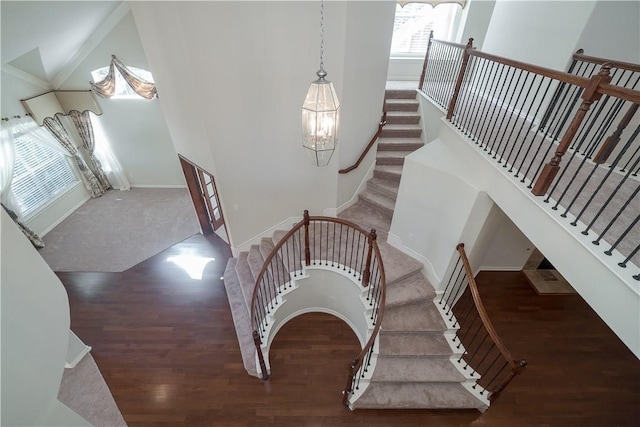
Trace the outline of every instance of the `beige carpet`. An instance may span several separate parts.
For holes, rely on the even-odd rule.
[[[110,190],[101,197],[89,200],[52,230],[43,237],[46,247],[38,251],[51,268],[56,271],[120,272],[129,268],[200,231],[190,197],[186,189],[162,188],[155,189],[133,188],[129,191]]]
[[[65,369],[58,396],[59,400],[96,427],[118,427],[127,425],[114,399],[91,354],[87,354],[73,369]]]

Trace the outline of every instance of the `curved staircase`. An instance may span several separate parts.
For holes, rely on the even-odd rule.
[[[433,301],[436,294],[434,288],[421,273],[422,264],[387,244],[386,239],[389,230],[401,175],[404,156],[422,145],[415,89],[387,89],[386,102],[388,123],[379,139],[374,177],[368,181],[366,190],[359,195],[359,201],[338,216],[367,229],[375,228],[378,233],[378,244],[385,267],[387,290],[385,313],[379,337],[378,353],[372,362],[373,372],[370,378],[361,380],[349,402],[350,408],[417,408],[450,409],[474,408],[484,411],[490,403],[470,391],[470,385],[475,384],[475,379],[459,370],[451,360],[455,354],[444,335],[449,329]],[[250,309],[252,291],[261,268],[270,251],[286,231],[277,231],[272,238],[264,238],[260,244],[230,260],[224,274],[224,278],[245,367],[251,375],[259,376],[256,367],[256,350],[251,334]]]

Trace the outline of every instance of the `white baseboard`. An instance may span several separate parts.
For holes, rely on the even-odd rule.
[[[91,198],[87,193],[87,196],[83,198],[80,202],[75,205],[70,209],[61,217],[54,222],[41,233],[40,232],[40,237],[43,237],[49,232],[63,221],[73,213]]]
[[[375,167],[375,162],[373,162],[369,169],[363,178],[351,199],[336,208],[336,215],[349,207],[353,205],[359,200],[358,196],[366,187],[367,181],[373,177],[373,171]]]
[[[514,272],[518,272],[522,270],[522,268],[515,267],[511,266],[486,266],[482,265],[478,270],[479,271],[497,271]]]
[[[323,211],[323,215],[326,216],[332,217],[336,217],[338,212],[337,208],[328,208]]]
[[[292,225],[300,221],[301,221],[302,217],[289,217],[281,222],[251,238],[236,247],[232,247],[232,251],[234,255],[243,252],[248,251],[252,245],[259,244],[263,237],[271,237],[276,230],[286,229],[287,230],[291,229]]]
[[[131,185],[131,188],[187,188],[187,186],[182,184],[180,185]]]
[[[432,263],[425,257],[412,249],[405,246],[401,238],[390,232],[388,232],[387,243],[402,252],[420,261],[423,265],[422,273],[427,278],[434,288],[438,288],[442,279],[438,277],[434,270]]]

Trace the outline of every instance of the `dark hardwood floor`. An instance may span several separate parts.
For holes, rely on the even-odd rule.
[[[477,279],[482,296],[499,333],[516,358],[526,358],[530,364],[485,414],[474,411],[380,410],[349,411],[340,404],[349,362],[359,351],[357,338],[345,323],[327,314],[306,314],[291,321],[278,333],[271,350],[272,379],[265,384],[244,371],[224,286],[221,279],[230,251],[218,237],[195,236],[123,273],[58,273],[69,294],[72,330],[88,345],[127,423],[131,426],[340,426],[605,426],[640,426],[640,363],[579,296],[537,296],[521,273],[483,272]],[[193,279],[174,261],[187,262],[190,257],[216,258],[204,267],[202,280]]]

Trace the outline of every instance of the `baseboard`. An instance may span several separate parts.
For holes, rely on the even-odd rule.
[[[338,207],[336,209],[336,215],[358,202],[359,199],[358,196],[366,187],[367,181],[373,177],[373,171],[375,167],[375,161],[374,161],[360,183],[354,194],[352,198]]]
[[[336,217],[338,212],[337,208],[328,208],[323,211],[323,215],[326,216],[332,217]]]
[[[478,270],[478,272],[481,271],[493,271],[514,272],[518,272],[522,270],[522,268],[515,267],[511,266],[486,266],[482,265]]]
[[[84,348],[73,360],[65,362],[65,368],[70,369],[68,368],[73,368],[83,359],[85,355],[89,353],[92,349],[90,346],[85,346]]]
[[[89,200],[92,199],[88,193],[80,202],[75,205],[70,209],[62,216],[53,223],[48,227],[41,233],[40,232],[40,237],[43,237],[49,232],[63,221]],[[41,210],[38,214],[34,215],[30,220],[36,217],[46,210],[46,209]]]
[[[131,185],[131,188],[159,188],[157,189],[166,188],[172,188],[170,189],[177,188],[182,188],[186,189],[187,187],[186,185],[182,184],[180,185]]]
[[[402,252],[420,261],[423,265],[422,273],[432,285],[433,287],[437,289],[442,280],[435,272],[432,263],[425,257],[412,249],[405,246],[401,238],[390,232],[388,232],[387,243]]]
[[[242,252],[248,251],[252,245],[259,244],[263,237],[271,237],[275,231],[279,230],[284,229],[288,230],[292,228],[292,225],[302,220],[302,217],[289,217],[281,222],[251,238],[236,247],[232,247],[232,251],[234,254],[238,254]]]

